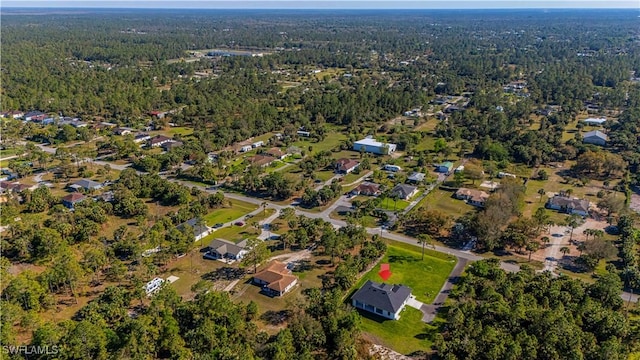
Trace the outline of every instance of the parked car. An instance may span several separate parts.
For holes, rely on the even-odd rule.
[[[217,223],[212,227],[215,228],[220,228],[225,224],[221,223]]]
[[[238,221],[234,223],[236,226],[244,226],[244,222],[240,221]]]

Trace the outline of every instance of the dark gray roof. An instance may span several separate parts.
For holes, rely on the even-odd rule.
[[[209,244],[208,248],[222,255],[229,254],[236,256],[243,250],[245,249],[247,242],[245,239],[237,244],[231,242],[223,239],[215,239]]]
[[[586,133],[583,135],[583,139],[585,139],[591,137],[596,137],[601,139],[605,141],[607,141],[608,138],[607,135],[602,132],[598,130],[594,130],[596,131],[591,131]]]
[[[416,190],[416,187],[414,186],[403,184],[397,184],[391,191],[391,195],[396,195],[403,199],[407,198],[410,194]]]
[[[395,314],[403,305],[411,293],[411,289],[407,286],[401,285],[380,284],[369,280],[352,296],[352,299]]]
[[[86,179],[82,179],[72,184],[75,185],[76,185],[86,189],[90,189],[100,187],[102,186],[102,184],[92,180]]]
[[[588,200],[572,198],[567,197],[559,195],[556,195],[548,200],[548,204],[558,206],[562,208],[578,210],[578,211],[589,212],[590,203]]]

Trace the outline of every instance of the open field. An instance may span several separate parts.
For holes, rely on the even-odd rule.
[[[405,248],[393,245],[389,245],[386,254],[380,263],[389,263],[392,274],[387,282],[391,284],[402,284],[408,286],[412,289],[412,293],[420,302],[429,303],[433,301],[455,265],[455,258],[451,257],[447,259],[431,256],[426,251],[424,260],[421,259],[421,249],[417,247],[412,247],[416,249]],[[378,274],[379,266],[375,266],[372,270],[365,274],[353,289],[357,289],[368,280],[379,282],[381,280]]]
[[[361,330],[366,333],[365,336],[375,343],[381,344],[403,354],[408,354],[418,351],[422,351],[429,352],[431,347],[433,335],[437,332],[437,326],[426,324],[421,321],[422,316],[422,312],[416,309],[406,306],[401,313],[400,320],[391,320],[380,317],[365,311],[357,310],[361,316]]]
[[[453,198],[451,191],[447,191],[436,188],[427,195],[415,208],[419,208],[436,209],[454,218],[458,218],[466,213],[476,209],[474,206],[466,204],[464,201]]]
[[[258,207],[257,205],[245,202],[239,200],[231,199],[232,206],[229,208],[223,208],[217,209],[204,216],[203,219],[208,226],[211,226],[217,223],[224,223],[235,220],[257,209]]]

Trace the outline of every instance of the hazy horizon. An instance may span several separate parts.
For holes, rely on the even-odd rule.
[[[229,1],[133,1],[58,0],[42,1],[11,0],[2,2],[2,8],[102,8],[125,9],[131,8],[146,9],[293,9],[329,9],[363,9],[474,9],[639,9],[639,1],[578,1],[574,0],[552,1],[522,1],[504,0],[482,1],[477,0],[421,1],[365,1],[361,0],[341,1],[319,1],[309,0],[287,1],[247,1],[243,0]]]

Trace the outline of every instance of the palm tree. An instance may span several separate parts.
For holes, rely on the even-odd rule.
[[[546,193],[546,191],[542,188],[540,189],[539,189],[537,193],[540,195],[539,200],[540,203],[542,199],[542,198]]]
[[[571,231],[570,236],[570,240],[569,240],[571,243],[572,239],[573,233],[575,229],[576,228],[581,225],[582,220],[580,216],[573,214],[568,218],[566,220],[565,225],[569,227],[570,227]]]
[[[560,251],[563,255],[563,256],[567,256],[566,255],[571,252],[570,251],[569,247],[568,247],[564,246],[566,247],[562,247],[561,246]]]
[[[422,245],[422,260],[424,260],[424,255],[425,247],[428,243],[428,245],[432,245],[433,240],[431,236],[427,234],[421,234],[417,236],[417,242]]]
[[[546,236],[545,236],[541,238],[541,240],[545,246],[546,247],[550,241],[550,238]]]
[[[266,202],[262,202],[261,206],[263,207],[263,217],[266,218],[266,209],[268,205],[269,204],[265,201]]]
[[[529,255],[528,260],[530,263],[531,259],[532,253],[536,251],[540,248],[540,244],[538,242],[534,241],[529,241],[526,246],[526,250],[529,251]]]

